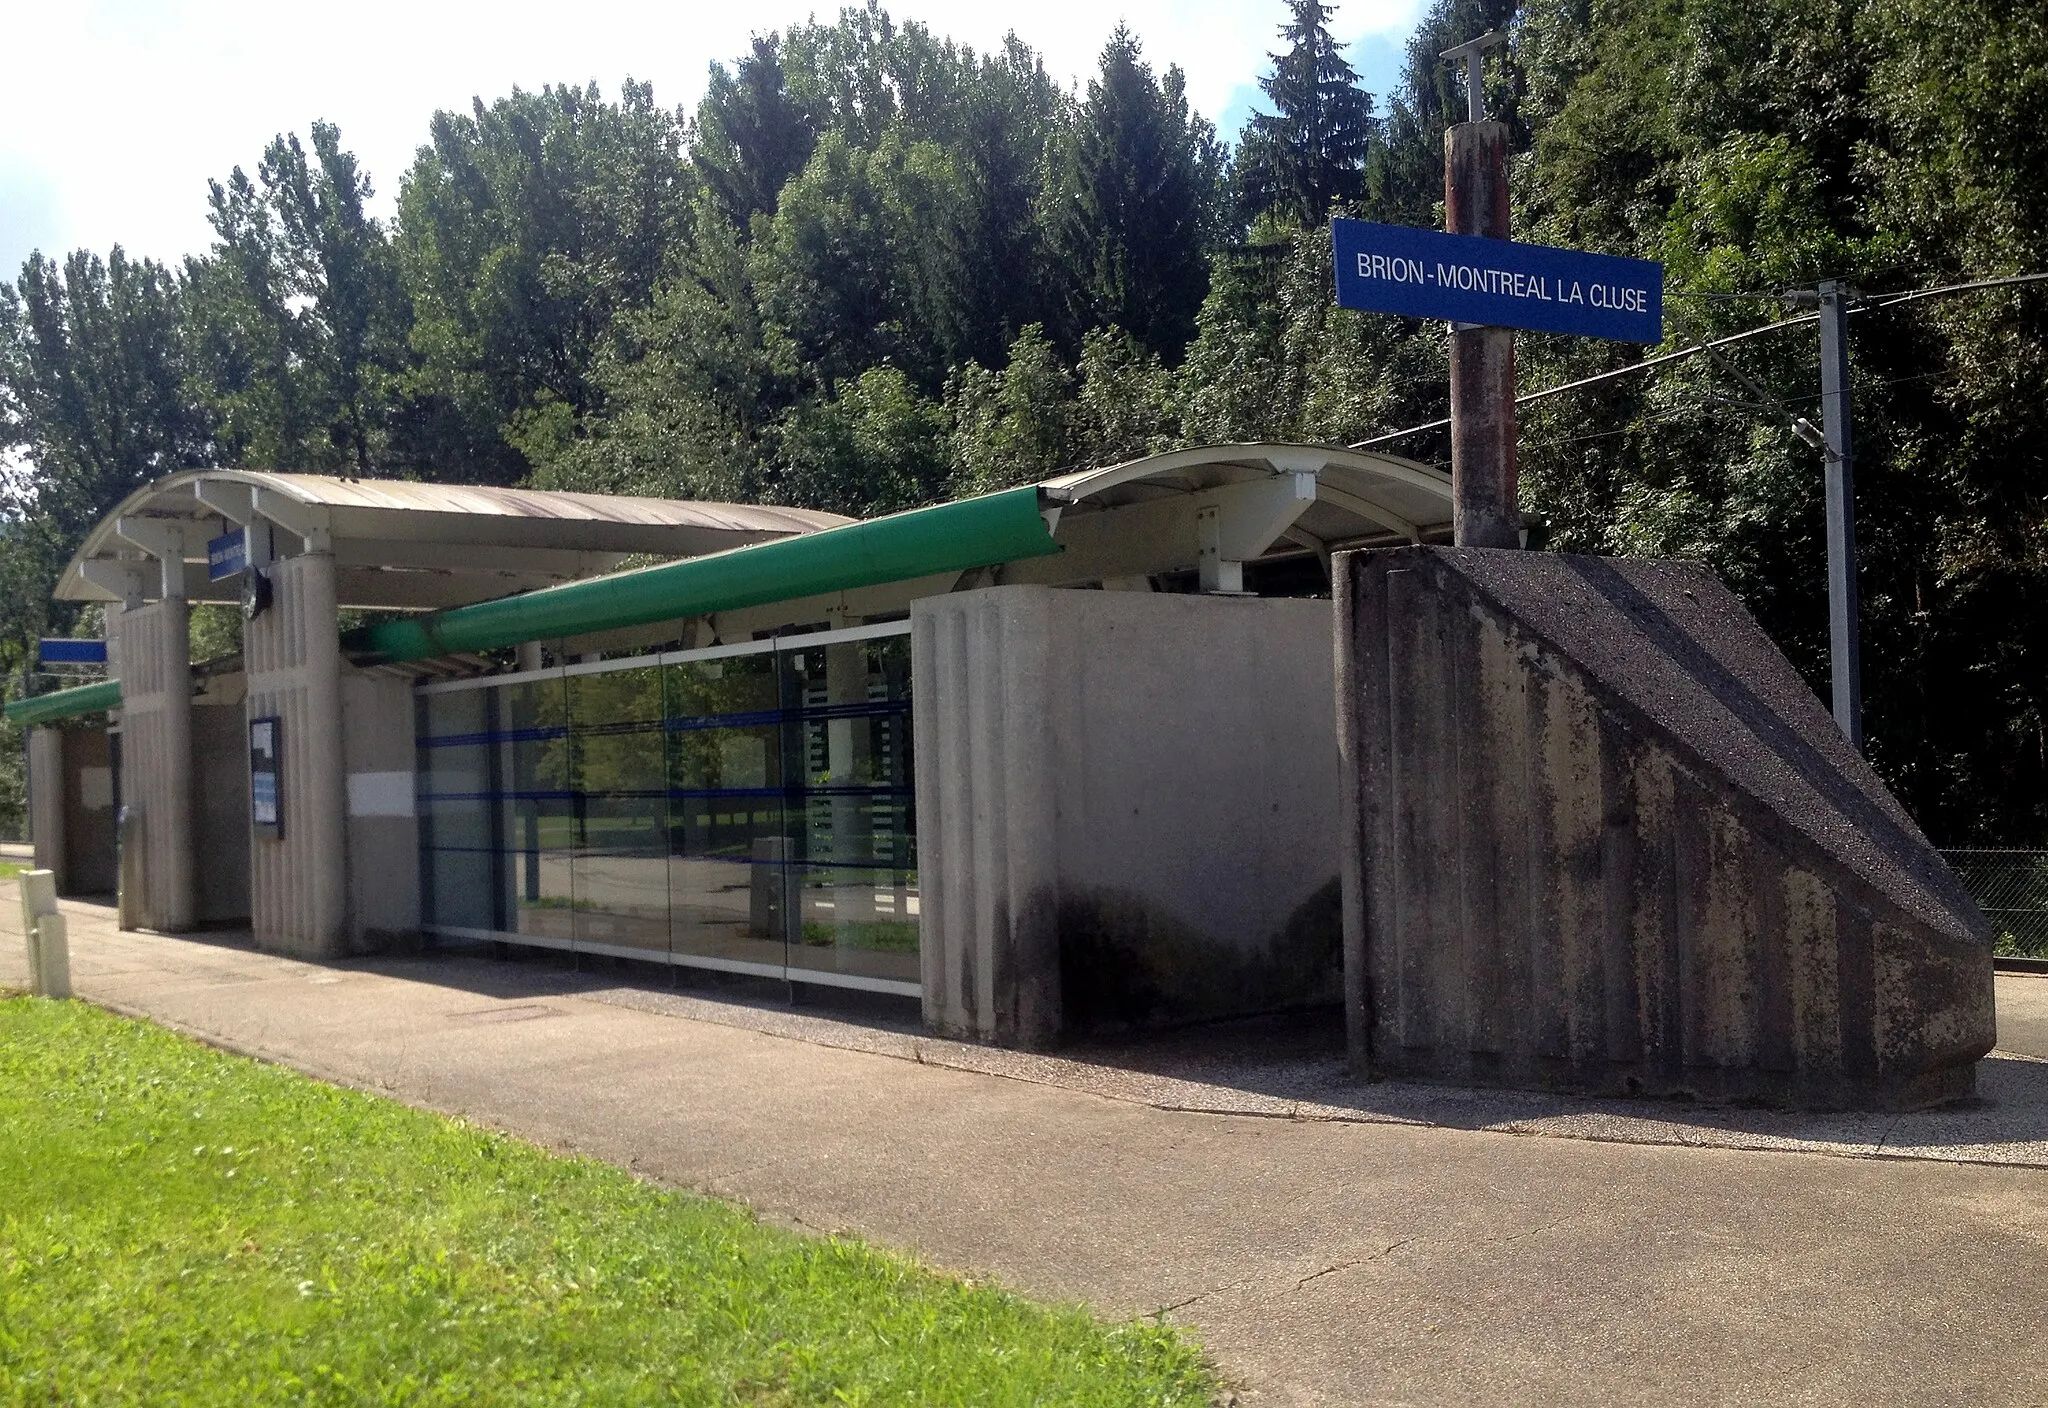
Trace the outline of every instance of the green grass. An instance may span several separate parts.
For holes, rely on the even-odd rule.
[[[0,880],[12,879],[24,873],[31,868],[30,863],[0,860]]]
[[[1215,1387],[1195,1348],[1171,1329],[1147,1322],[1105,1326],[1078,1309],[1039,1307],[992,1287],[963,1284],[846,1239],[812,1239],[764,1226],[727,1204],[658,1189],[600,1162],[554,1156],[519,1141],[223,1053],[82,1004],[0,999],[0,1403],[145,1403],[1204,1404]]]
[[[920,951],[920,930],[916,922],[896,921],[853,921],[843,924],[807,921],[802,926],[803,942],[809,946],[843,946],[863,950],[914,954]]]

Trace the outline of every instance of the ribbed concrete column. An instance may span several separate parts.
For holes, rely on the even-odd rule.
[[[28,799],[31,837],[34,850],[33,868],[54,872],[59,892],[67,890],[63,738],[58,729],[39,726],[28,731]]]
[[[170,933],[188,930],[195,921],[195,862],[192,825],[192,730],[188,603],[174,598],[119,612],[110,618],[110,629],[118,640],[116,671],[122,683],[123,801],[141,815],[144,893],[136,915],[146,926]]]
[[[259,946],[307,957],[337,956],[347,951],[346,794],[334,560],[331,554],[315,553],[283,560],[272,567],[272,607],[246,627],[244,651],[248,672],[248,718],[279,718],[281,836],[252,838],[251,875],[252,928]]]

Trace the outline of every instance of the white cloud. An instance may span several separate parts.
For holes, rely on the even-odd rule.
[[[652,81],[663,105],[695,104],[711,61],[739,55],[752,33],[835,12],[833,5],[774,0],[754,3],[521,0],[357,0],[341,6],[270,0],[8,0],[3,21],[11,59],[0,87],[0,278],[11,277],[29,251],[124,245],[132,252],[167,259],[206,248],[205,181],[254,164],[269,137],[322,119],[336,123],[374,181],[385,212],[433,111],[548,83],[596,80],[611,94],[627,76]],[[1063,80],[1084,76],[1119,18],[1138,35],[1155,65],[1181,64],[1193,104],[1211,118],[1222,118],[1265,64],[1284,7],[1219,0],[1129,0],[1119,8],[1062,0],[1012,10],[966,0],[902,0],[885,8],[983,50],[1014,28]],[[1412,24],[1419,0],[1350,0],[1337,15],[1341,39],[1400,32]]]

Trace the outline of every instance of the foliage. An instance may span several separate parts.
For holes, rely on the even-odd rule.
[[[1036,1308],[992,1286],[967,1286],[844,1238],[812,1239],[764,1226],[733,1206],[656,1188],[593,1160],[556,1157],[522,1142],[221,1052],[81,1004],[18,999],[0,1002],[0,1175],[14,1191],[0,1220],[0,1379],[16,1401],[689,1403],[1206,1403],[1212,1379],[1178,1333],[1152,1324],[1101,1325],[1076,1308]]]

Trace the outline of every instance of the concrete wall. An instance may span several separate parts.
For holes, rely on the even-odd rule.
[[[345,666],[342,680],[344,761],[347,775],[347,845],[349,861],[349,943],[359,951],[408,942],[417,935],[420,923],[420,856],[415,801],[414,698],[409,679],[359,671]]]
[[[169,932],[188,930],[196,920],[192,798],[192,704],[189,647],[189,608],[183,600],[170,599],[127,610],[109,612],[108,626],[115,673],[122,685],[122,800],[141,817],[141,896],[132,911],[143,926]]]
[[[248,718],[279,717],[281,836],[253,838],[251,845],[252,932],[260,947],[303,957],[336,957],[348,953],[346,808],[339,650],[333,557],[328,554],[307,554],[279,561],[270,568],[274,596],[270,608],[246,625],[244,637]]]
[[[1990,929],[1966,893],[1794,670],[1731,595],[1699,567],[1534,553],[1408,548],[1338,558],[1339,707],[1346,788],[1345,922],[1347,1006],[1355,1062],[1370,1073],[1589,1091],[1757,1098],[1811,1105],[1906,1105],[1967,1094],[1993,1035]]]
[[[921,922],[926,1019],[933,1028],[1011,1044],[1043,1045],[1072,1030],[1223,1015],[1336,997],[1338,980],[1337,813],[1329,603],[1076,591],[1015,586],[924,599],[912,611]]]
[[[251,915],[250,874],[249,760],[246,718],[240,689],[203,694],[195,703],[193,714],[194,775],[194,827],[198,858],[196,870],[196,904],[198,921],[209,924],[247,923]]]

